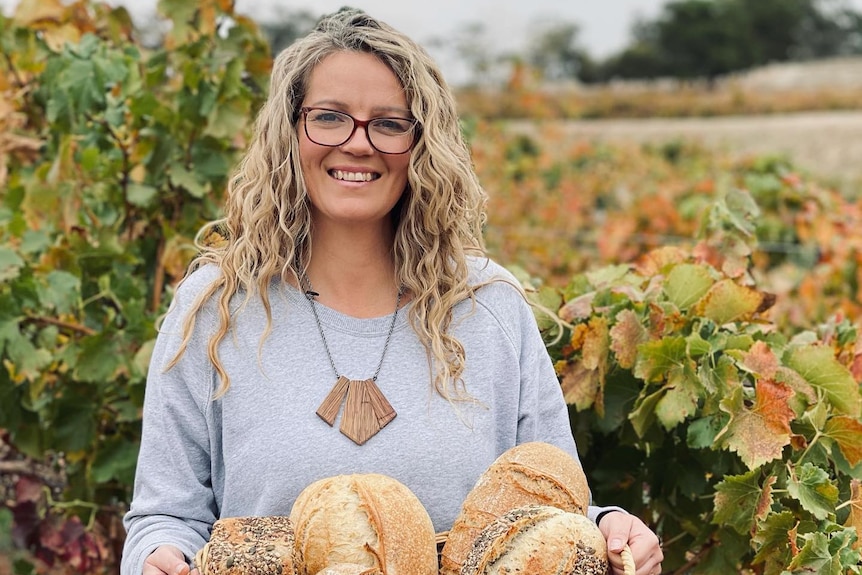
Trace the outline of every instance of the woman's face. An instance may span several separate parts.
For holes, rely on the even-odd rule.
[[[389,222],[389,214],[406,188],[410,152],[399,154],[382,154],[371,145],[365,129],[358,126],[346,142],[334,147],[317,144],[309,139],[304,123],[311,120],[312,116],[301,116],[299,127],[300,159],[316,222],[363,224]],[[376,118],[411,118],[405,94],[398,79],[388,66],[371,54],[359,52],[336,52],[323,59],[312,71],[302,106],[343,112],[362,122]],[[330,121],[334,116],[321,116],[323,123]]]

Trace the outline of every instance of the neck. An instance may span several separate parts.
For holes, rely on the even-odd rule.
[[[343,313],[357,317],[379,317],[393,312],[399,287],[392,255],[392,233],[363,233],[359,230],[350,230],[350,233],[315,233],[312,244],[313,250],[307,273],[314,291],[318,293],[317,301]]]

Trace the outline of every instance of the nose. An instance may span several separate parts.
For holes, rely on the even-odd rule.
[[[358,155],[368,155],[373,154],[375,150],[370,141],[367,124],[354,123],[353,131],[350,136],[340,147],[346,152]]]

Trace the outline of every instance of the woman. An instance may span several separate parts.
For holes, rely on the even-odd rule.
[[[448,530],[478,476],[507,448],[526,441],[546,441],[577,455],[559,385],[530,310],[511,276],[484,256],[481,231],[485,198],[461,135],[454,99],[436,66],[418,45],[384,24],[356,11],[344,10],[322,21],[314,32],[277,56],[269,99],[259,115],[252,144],[231,185],[223,219],[213,225],[227,241],[204,249],[178,290],[154,349],[146,394],[143,435],[133,502],[125,519],[128,533],[122,568],[124,575],[182,575],[219,516],[287,515],[298,492],[317,479],[344,473],[382,472],[406,484],[426,506],[437,531]],[[656,536],[638,519],[620,510],[604,514],[599,525],[613,553],[630,544],[640,575],[659,573],[662,556]],[[622,573],[621,558],[610,553],[615,572]]]

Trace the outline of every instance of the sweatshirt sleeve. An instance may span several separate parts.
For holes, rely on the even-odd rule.
[[[201,288],[199,280],[184,283],[178,290],[173,304],[159,329],[148,373],[144,403],[142,437],[136,472],[132,502],[123,522],[127,532],[121,564],[121,575],[141,575],[145,558],[162,544],[176,545],[189,561],[207,540],[218,511],[212,488],[210,439],[207,416],[214,377],[211,363],[206,355],[206,330],[200,330],[205,310],[199,316],[195,333],[179,363],[167,371],[166,367],[176,353],[182,339],[183,318],[196,295],[196,287]]]

